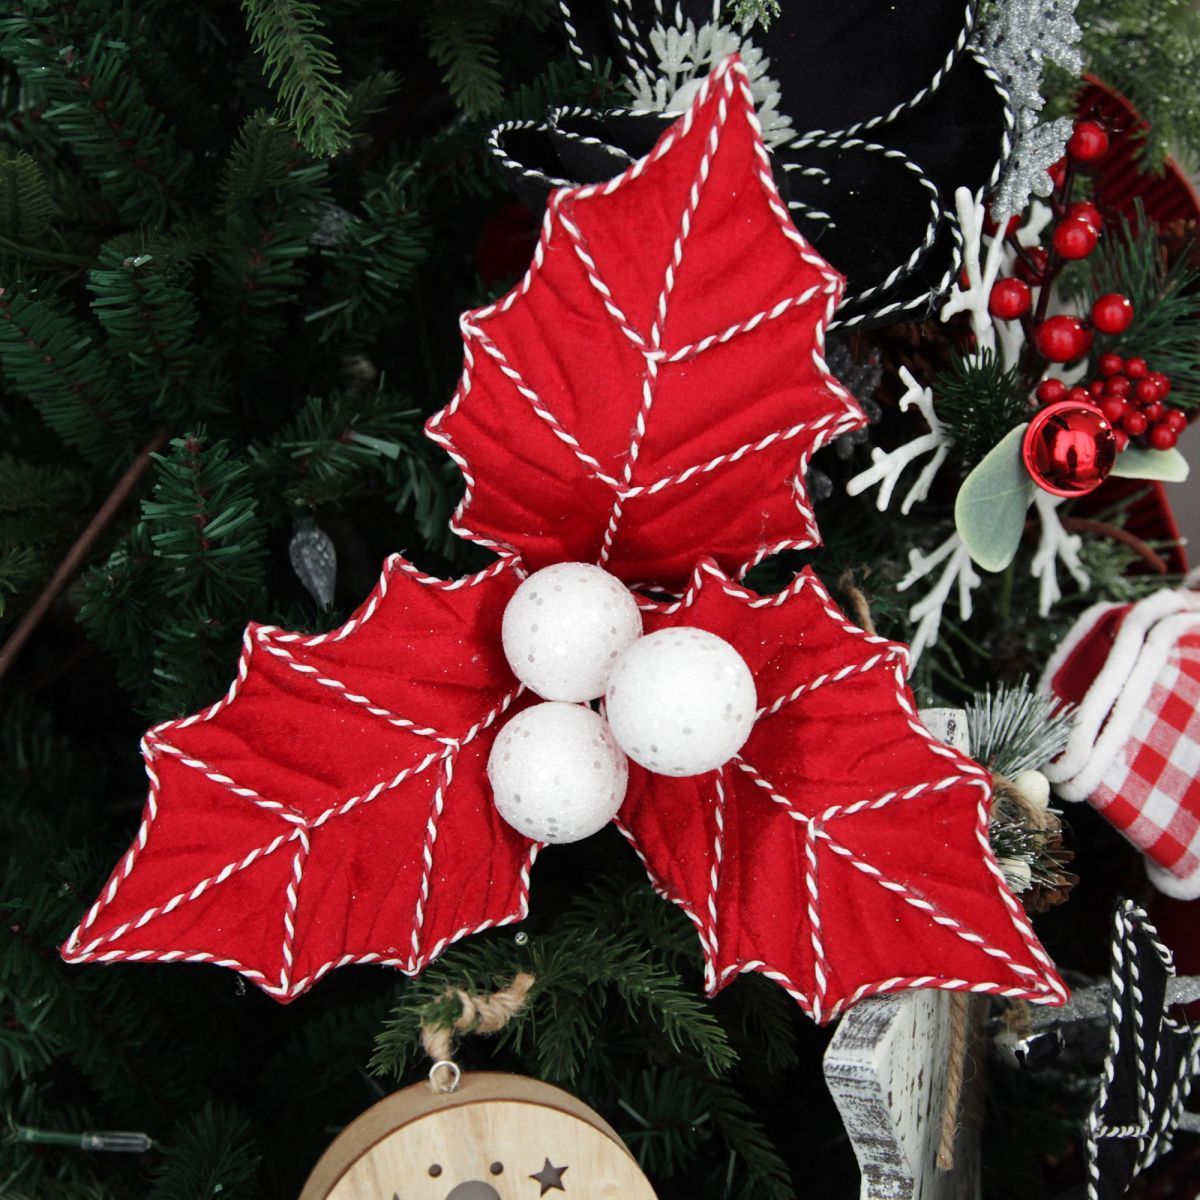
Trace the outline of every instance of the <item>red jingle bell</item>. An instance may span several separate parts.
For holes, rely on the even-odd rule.
[[[1022,443],[1023,462],[1037,486],[1054,495],[1072,497],[1083,495],[1098,488],[1113,468],[1117,452],[1117,438],[1110,423],[1098,408],[1069,400],[1043,408],[1031,420]]]

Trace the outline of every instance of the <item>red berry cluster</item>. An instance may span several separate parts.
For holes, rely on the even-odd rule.
[[[1097,247],[1104,222],[1098,207],[1089,201],[1069,203],[1076,167],[1099,162],[1109,151],[1109,136],[1102,126],[1090,120],[1077,123],[1067,144],[1067,155],[1048,170],[1057,191],[1052,201],[1057,219],[1051,233],[1051,247],[1021,247],[1015,237],[1015,217],[1003,234],[1019,253],[1014,276],[997,280],[989,296],[989,312],[999,320],[1023,320],[1036,351],[1047,361],[1063,363],[1083,357],[1091,350],[1093,330],[1113,336],[1127,330],[1135,313],[1128,298],[1114,292],[1099,298],[1092,307],[1089,321],[1070,315],[1044,316],[1051,286],[1065,262],[1086,259]],[[1042,289],[1034,312],[1033,287]]]
[[[1099,408],[1114,429],[1120,451],[1131,441],[1142,447],[1166,451],[1174,446],[1188,419],[1182,410],[1168,407],[1164,402],[1171,389],[1170,381],[1164,373],[1150,371],[1145,359],[1138,357],[1123,358],[1117,353],[1105,353],[1099,359],[1100,376],[1083,386],[1068,387],[1061,379],[1045,378],[1036,389],[1037,400],[1046,405],[1069,400]]]

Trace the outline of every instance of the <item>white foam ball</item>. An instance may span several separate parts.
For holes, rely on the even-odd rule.
[[[603,718],[585,706],[560,702],[544,702],[521,711],[502,727],[493,744],[487,767],[496,806],[503,819],[524,835],[540,842],[563,843],[577,841],[598,831],[615,816],[625,797],[629,764]]]
[[[692,776],[720,767],[743,747],[756,718],[757,698],[752,672],[735,648],[719,636],[698,628],[682,626],[659,630],[638,640],[621,654],[610,678],[605,698],[607,719],[618,745],[639,764],[656,773],[674,776]]]
[[[1043,812],[1048,808],[1050,799],[1050,785],[1048,779],[1040,770],[1028,769],[1019,773],[1012,782],[1015,789],[1030,804]]]
[[[557,563],[533,573],[518,588],[503,613],[502,636],[504,652],[517,678],[539,696],[549,700],[586,701],[602,696],[611,670],[620,652],[642,634],[641,616],[631,592],[613,575],[594,565],[583,563]]]

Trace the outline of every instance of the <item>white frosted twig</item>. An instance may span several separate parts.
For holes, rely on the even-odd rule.
[[[1039,488],[1035,491],[1034,502],[1041,526],[1039,543],[1031,564],[1031,575],[1039,580],[1039,614],[1045,617],[1062,595],[1057,576],[1057,562],[1061,562],[1079,587],[1085,590],[1090,584],[1090,578],[1078,558],[1083,539],[1077,535],[1068,533],[1060,523],[1056,510],[1063,500]]]
[[[966,288],[960,284],[955,287],[940,314],[943,323],[958,312],[969,312],[978,352],[997,350],[995,327],[987,307],[992,288],[1005,264],[1005,249],[1003,236],[986,239],[986,259],[981,260],[985,246],[984,222],[985,208],[981,195],[975,196],[965,187],[959,187],[954,194],[958,222],[963,238],[963,269],[967,278]]]
[[[911,645],[911,663],[915,665],[925,648],[937,642],[944,609],[952,592],[956,587],[959,612],[964,620],[969,620],[973,610],[972,592],[982,582],[960,537],[956,532],[928,554],[914,549],[909,551],[909,572],[897,585],[897,590],[903,591],[932,574],[936,568],[945,564],[933,588],[909,610],[909,619],[917,623]]]
[[[935,413],[932,391],[927,387],[922,387],[906,367],[901,367],[900,376],[907,389],[899,401],[900,410],[905,411],[916,405],[929,427],[929,432],[918,436],[895,450],[886,452],[877,447],[871,449],[872,466],[852,478],[846,485],[847,495],[856,496],[877,484],[881,484],[876,501],[877,511],[887,511],[900,476],[908,465],[927,452],[932,454],[901,502],[901,512],[907,515],[915,503],[926,498],[933,480],[947,456],[952,440]]]

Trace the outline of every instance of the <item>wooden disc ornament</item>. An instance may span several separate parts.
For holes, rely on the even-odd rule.
[[[651,1186],[613,1129],[578,1099],[546,1083],[506,1074],[480,1072],[463,1075],[455,1091],[439,1092],[424,1082],[387,1097],[361,1115],[340,1134],[315,1166],[299,1200],[535,1200],[562,1195],[563,1200],[657,1200]]]

